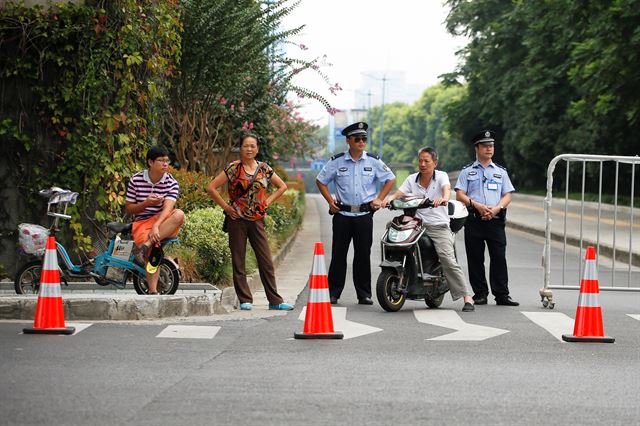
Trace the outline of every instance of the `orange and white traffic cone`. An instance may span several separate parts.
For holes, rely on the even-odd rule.
[[[316,242],[314,248],[314,257],[312,271],[310,275],[309,286],[309,299],[306,308],[305,320],[303,333],[294,333],[295,339],[343,339],[344,333],[334,330],[327,275],[325,271],[324,250],[323,243]]]
[[[64,314],[60,281],[60,272],[58,268],[55,236],[51,235],[47,238],[46,248],[40,280],[34,323],[33,328],[23,328],[24,334],[73,334],[75,331],[75,327],[65,327]]]
[[[604,336],[602,312],[599,302],[599,287],[597,274],[595,248],[592,246],[588,246],[586,251],[585,260],[585,267],[579,296],[573,335],[562,335],[563,340],[569,342],[590,342],[613,343],[616,339]]]

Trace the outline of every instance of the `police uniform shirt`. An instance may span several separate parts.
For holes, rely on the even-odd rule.
[[[434,200],[443,197],[443,188],[450,184],[449,178],[446,172],[435,170],[430,182],[426,188],[420,184],[420,173],[415,173],[408,176],[398,190],[406,195],[422,196]],[[421,218],[423,223],[431,225],[449,225],[448,211],[446,206],[438,206],[440,207],[420,209],[417,212],[417,216]]]
[[[377,194],[376,187],[376,181],[385,182],[396,177],[381,159],[363,152],[359,160],[354,160],[348,151],[334,156],[323,168],[317,177],[318,181],[325,185],[335,181],[336,199],[345,205],[356,206],[371,202]],[[338,213],[348,216],[361,216],[369,213],[354,213],[341,211]]]
[[[464,167],[459,174],[455,189],[465,191],[468,197],[490,207],[496,206],[504,194],[515,191],[505,168],[492,162],[485,168],[477,160],[472,163]]]

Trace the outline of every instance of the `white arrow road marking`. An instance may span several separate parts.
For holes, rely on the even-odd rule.
[[[545,329],[553,336],[561,342],[566,343],[562,339],[562,335],[565,334],[572,335],[574,327],[574,320],[565,314],[557,312],[552,313],[548,312],[522,312],[526,317],[536,324]]]
[[[92,325],[92,323],[85,323],[69,322],[65,322],[65,326],[68,327],[75,327],[75,332],[72,334],[75,335],[79,333]]]
[[[626,314],[629,316],[635,319],[640,321],[640,314]]]
[[[155,337],[162,338],[178,338],[201,339],[213,339],[221,328],[220,326],[199,326],[177,325],[169,325]]]
[[[440,309],[430,309],[428,310],[414,310],[414,315],[419,322],[425,323],[456,330],[455,332],[433,338],[426,340],[456,340],[479,341],[498,336],[510,332],[508,330],[466,323],[455,311]]]
[[[334,326],[334,330],[342,332],[344,336],[344,339],[348,339],[358,337],[376,332],[382,331],[382,329],[374,327],[364,324],[346,320],[347,308],[345,307],[332,307],[332,313]],[[306,310],[306,305],[298,318],[303,321],[305,320]]]

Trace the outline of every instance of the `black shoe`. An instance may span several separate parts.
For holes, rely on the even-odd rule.
[[[478,297],[474,296],[473,299],[475,304],[478,305],[486,305],[487,303],[487,297]]]
[[[371,298],[369,297],[366,297],[359,299],[358,304],[365,305],[373,305],[373,302]]]
[[[463,307],[462,310],[462,312],[473,312],[475,309],[474,304],[472,304],[468,302],[466,302]]]
[[[338,303],[338,298],[331,296],[330,298],[330,302],[333,306],[334,305]]]
[[[512,300],[511,297],[507,296],[508,297],[498,298],[496,300],[496,305],[513,306],[519,306],[519,303],[515,301]]]

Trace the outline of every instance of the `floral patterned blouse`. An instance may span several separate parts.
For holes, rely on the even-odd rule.
[[[247,173],[242,165],[241,160],[236,160],[228,165],[225,169],[225,173],[229,181],[228,186],[228,193],[230,200],[234,200],[232,206],[236,208],[244,219],[252,221],[256,221],[261,219],[266,215],[265,206],[265,202],[268,196],[267,189],[270,180],[274,172],[272,168],[265,163],[261,162],[255,172],[257,175],[254,180],[250,189],[244,192],[253,178],[253,175]]]

